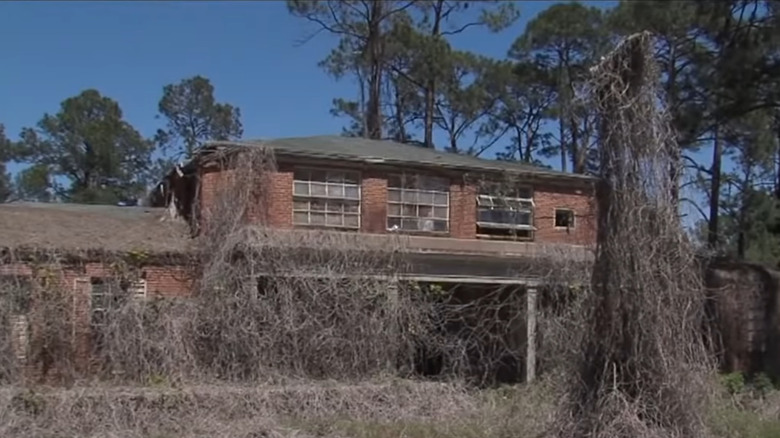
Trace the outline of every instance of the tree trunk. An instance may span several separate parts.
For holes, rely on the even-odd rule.
[[[358,79],[359,89],[359,112],[361,117],[360,121],[361,127],[361,136],[365,138],[369,138],[368,129],[367,115],[366,96],[366,82],[362,70],[362,66],[356,65],[356,74]]]
[[[436,80],[435,75],[429,72],[425,90],[425,103],[424,126],[424,146],[430,148],[434,148],[433,139],[433,130],[434,122],[433,122],[435,106]],[[434,21],[431,33],[432,40],[437,42],[440,32],[441,18],[444,4],[444,0],[438,0],[434,5]]]
[[[673,133],[675,141],[669,143],[671,161],[669,166],[670,192],[671,199],[678,213],[679,213],[679,199],[680,171],[682,167],[682,159],[681,146],[677,143],[680,137],[677,126],[674,126]],[[673,113],[677,113],[676,60],[676,52],[674,44],[670,43],[669,63],[667,66],[667,93],[668,105]]]
[[[525,153],[523,159],[523,161],[527,163],[531,163],[532,159],[532,147],[534,134],[531,132],[531,128],[529,127],[526,132],[525,147]]]
[[[719,127],[716,125],[714,133],[713,156],[711,169],[710,206],[708,226],[708,247],[711,249],[717,249],[719,245],[719,208],[721,177],[722,151],[722,147],[719,134]]]
[[[740,206],[738,226],[737,247],[737,256],[739,260],[745,260],[746,246],[747,217],[748,203],[745,197],[747,187],[743,187],[743,194]]]
[[[567,155],[566,151],[565,130],[565,124],[562,117],[560,117],[559,122],[560,147],[561,159],[561,170],[566,173],[567,167]]]
[[[381,96],[382,74],[382,45],[381,22],[383,11],[383,2],[380,0],[374,0],[372,3],[372,9],[370,21],[369,20],[368,45],[370,70],[369,81],[369,90],[367,122],[368,137],[372,139],[382,139]]]
[[[777,148],[776,152],[775,161],[775,185],[774,190],[775,198],[780,200],[780,148]],[[776,132],[775,133],[778,144],[780,144],[780,113],[776,113],[775,118],[775,128]]]
[[[581,160],[580,156],[581,152],[579,142],[579,127],[575,117],[571,114],[569,118],[570,122],[571,138],[571,148],[572,172],[580,174],[584,172],[583,171],[580,166]],[[571,108],[569,109],[570,113],[572,113]]]
[[[404,114],[403,112],[405,103],[404,99],[401,95],[401,91],[398,82],[401,78],[395,78],[393,85],[395,89],[395,117],[397,128],[396,136],[395,140],[402,143],[405,143],[407,139],[404,122]]]

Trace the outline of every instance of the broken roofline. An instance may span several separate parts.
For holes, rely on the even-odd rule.
[[[289,139],[262,141],[209,141],[196,151],[192,159],[180,166],[171,170],[166,179],[179,170],[186,173],[193,171],[200,165],[215,161],[215,158],[223,158],[250,148],[266,147],[272,150],[277,157],[303,158],[350,162],[373,165],[401,166],[434,169],[443,169],[496,176],[521,176],[525,178],[580,185],[589,185],[595,183],[595,177],[552,170],[521,163],[501,162],[473,157],[467,157],[447,152],[435,151],[439,156],[457,156],[459,161],[473,161],[473,163],[457,163],[453,160],[438,162],[426,160],[404,159],[332,152],[324,148],[322,151],[305,150],[296,151],[278,144],[277,141],[285,141]],[[386,147],[421,148],[416,146],[382,140],[371,140],[369,141],[386,143]],[[318,137],[312,137],[303,139],[316,142]],[[354,140],[344,136],[344,141],[354,141]]]

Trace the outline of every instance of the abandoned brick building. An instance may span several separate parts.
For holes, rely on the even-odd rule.
[[[259,147],[272,152],[274,166],[264,175],[261,207],[245,218],[281,233],[315,229],[335,233],[358,233],[378,242],[403,235],[410,257],[410,269],[402,274],[409,280],[474,288],[509,284],[526,295],[529,313],[536,307],[536,287],[550,274],[534,271],[533,260],[556,252],[581,261],[590,259],[595,237],[592,178],[519,163],[487,160],[386,141],[326,136],[265,141],[215,142],[203,146],[190,161],[173,169],[150,196],[149,206],[135,207],[13,203],[0,206],[0,244],[3,248],[0,280],[21,282],[41,268],[39,261],[57,253],[57,270],[52,276],[66,291],[72,291],[72,328],[75,344],[87,356],[90,325],[99,323],[102,281],[115,267],[106,265],[105,253],[135,254],[137,276],[127,286],[139,297],[189,295],[193,279],[184,262],[223,183],[232,170],[225,159]],[[534,376],[535,319],[529,317],[520,334],[530,347],[525,366],[528,379]],[[24,355],[25,340],[33,336],[34,325],[21,319],[15,334],[20,340],[17,354]]]

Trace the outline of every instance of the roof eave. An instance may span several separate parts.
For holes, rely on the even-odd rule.
[[[304,152],[291,150],[276,146],[269,142],[268,147],[272,149],[277,157],[303,158],[343,161],[365,164],[399,166],[418,166],[430,168],[440,168],[464,172],[505,175],[509,174],[548,181],[568,182],[588,185],[595,182],[597,178],[587,175],[566,173],[554,171],[518,169],[509,169],[487,165],[483,166],[471,166],[446,163],[437,163],[402,160],[383,158],[379,160],[373,158],[323,152],[308,151]],[[259,147],[263,144],[237,141],[213,141],[205,144],[198,150],[193,158],[181,167],[186,168],[197,164],[214,153],[220,148],[233,148],[237,151],[242,148]]]
[[[381,161],[371,158],[366,158],[337,154],[290,151],[278,148],[274,148],[277,157],[304,158],[344,161],[366,164],[379,165],[402,166],[407,166],[411,165],[420,167],[433,168],[441,168],[445,169],[471,173],[500,174],[509,174],[549,180],[570,181],[575,181],[579,183],[594,183],[596,179],[590,175],[570,174],[551,171],[549,172],[542,170],[509,169],[489,166],[469,166],[444,163],[414,162],[405,160],[383,159]]]

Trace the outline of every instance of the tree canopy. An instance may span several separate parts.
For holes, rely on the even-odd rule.
[[[243,133],[240,109],[230,104],[217,102],[214,93],[214,87],[208,78],[199,75],[183,80],[176,84],[165,85],[158,107],[159,115],[166,121],[166,128],[158,130],[155,139],[157,144],[176,159],[189,159],[195,150],[202,142],[212,140],[227,140],[240,138]]]
[[[123,199],[136,198],[142,195],[145,188],[144,177],[149,168],[150,156],[153,145],[147,140],[124,119],[119,104],[110,98],[103,96],[96,90],[90,89],[62,102],[59,110],[55,115],[45,114],[34,128],[23,128],[17,156],[31,164],[31,168],[20,175],[21,193],[33,194],[37,198],[44,192],[72,202],[97,203],[115,203]]]

